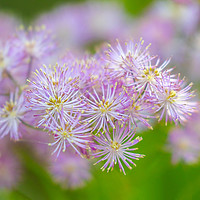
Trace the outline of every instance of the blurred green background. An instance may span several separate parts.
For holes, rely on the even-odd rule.
[[[108,173],[99,171],[100,165],[92,167],[92,172],[93,176],[92,180],[87,183],[85,187],[75,190],[65,190],[55,183],[50,176],[40,164],[36,160],[32,158],[28,152],[20,151],[20,156],[24,166],[24,178],[16,189],[11,191],[7,190],[0,190],[0,200],[19,200],[23,199],[44,200],[48,199],[53,200],[68,200],[84,200],[82,199],[95,200],[97,199],[102,200],[113,199],[134,200],[132,199],[141,200],[149,199],[156,200],[188,200],[192,199],[196,200],[200,199],[200,165],[195,165],[189,166],[181,163],[176,165],[171,165],[171,155],[165,151],[165,147],[167,136],[170,126],[166,127],[160,123],[154,129],[154,131],[147,131],[142,134],[144,140],[138,145],[139,149],[139,152],[145,154],[146,157],[137,162],[137,167],[132,170],[126,170],[127,174],[125,177],[117,168],[112,172]],[[80,1],[70,0],[72,1],[56,0],[0,0],[0,9],[4,11],[12,12],[21,17],[23,20],[28,22],[40,13],[51,9],[65,2],[71,2],[75,3]],[[123,0],[122,2],[128,14],[139,15],[154,1],[150,0]]]
[[[77,3],[86,1],[84,0],[27,0],[29,1],[23,0],[18,0],[14,1],[10,0],[0,0],[0,9],[13,12],[15,13],[21,17],[25,20],[30,20],[42,12],[47,11],[55,7],[63,4],[64,3]],[[118,1],[123,4],[125,8],[129,13],[133,15],[137,15],[141,14],[141,12],[145,10],[145,8],[151,4],[154,0],[141,0],[143,1],[137,0],[101,0],[104,1],[111,1],[115,2]]]

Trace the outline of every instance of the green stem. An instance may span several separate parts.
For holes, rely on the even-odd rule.
[[[28,127],[32,129],[41,131],[46,132],[48,131],[46,130],[41,128],[35,127],[29,124],[21,119],[18,119],[22,122],[21,123]]]
[[[145,87],[141,93],[140,93],[135,101],[136,103],[140,97],[145,93],[147,86],[148,83],[146,83]]]
[[[21,87],[19,83],[15,80],[11,73],[7,70],[5,70],[6,73],[8,77],[19,89],[21,92]]]
[[[9,93],[0,93],[0,96],[9,96]]]
[[[28,67],[28,73],[27,71],[26,81],[29,77],[32,69],[33,58],[31,55]]]

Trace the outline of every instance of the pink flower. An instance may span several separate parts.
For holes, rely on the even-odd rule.
[[[97,158],[102,157],[94,164],[96,164],[102,161],[105,161],[105,163],[101,168],[103,172],[107,167],[107,171],[114,168],[114,165],[119,164],[120,171],[122,170],[124,174],[126,173],[122,164],[123,162],[129,169],[133,168],[129,165],[132,164],[136,166],[134,162],[131,160],[137,160],[140,158],[144,157],[144,155],[140,154],[133,153],[133,151],[137,150],[137,148],[132,148],[132,145],[133,146],[142,140],[142,138],[138,136],[136,139],[132,139],[135,135],[135,131],[126,127],[120,128],[118,124],[116,122],[116,129],[117,130],[113,129],[113,134],[108,131],[106,131],[104,136],[101,132],[100,137],[96,136],[95,137],[97,144],[94,144],[94,148],[95,148],[97,152],[92,155]]]
[[[68,113],[71,111],[76,111],[81,109],[84,105],[80,99],[80,95],[77,84],[78,84],[79,77],[73,77],[73,71],[66,66],[65,65],[61,66],[58,65],[46,67],[44,64],[40,71],[36,70],[35,75],[32,81],[30,81],[30,88],[27,93],[27,96],[30,107],[32,110],[36,111],[36,115],[40,121],[38,122],[38,126],[42,126],[45,122],[48,126],[51,122],[52,116],[56,119],[61,119],[61,111],[63,112],[63,116],[66,121],[70,121],[71,119]]]
[[[26,109],[24,106],[24,102],[25,104],[23,93],[19,96],[18,93],[20,91],[16,90],[16,92],[10,94],[10,100],[6,102],[6,104],[0,110],[0,138],[2,138],[7,135],[9,134],[11,139],[17,140],[20,138],[21,134],[20,130],[19,129],[19,125],[24,117],[25,111],[26,113]]]
[[[80,124],[80,118],[81,120],[80,114],[75,114],[74,116],[71,112],[71,117],[73,117],[73,122],[66,122],[63,115],[59,121],[58,123],[55,119],[53,119],[53,123],[49,126],[47,127],[50,132],[51,133],[52,133],[56,141],[52,143],[49,143],[50,146],[56,146],[54,152],[53,150],[53,154],[57,152],[58,157],[61,151],[65,152],[68,146],[71,146],[80,156],[81,154],[78,148],[89,149],[89,145],[90,141],[89,137],[92,136],[89,134],[91,129],[89,128],[85,125]]]
[[[18,67],[23,62],[24,56],[24,55],[21,48],[19,47],[18,49],[13,40],[14,39],[10,39],[5,41],[0,41],[0,81],[3,77],[3,73],[8,71],[9,72],[14,69]]]
[[[114,128],[115,126],[113,122],[115,120],[117,120],[123,123],[128,116],[124,114],[124,106],[127,102],[127,98],[124,91],[123,90],[120,92],[116,91],[117,87],[117,83],[116,81],[113,85],[108,83],[108,85],[107,86],[102,83],[101,86],[101,90],[98,94],[95,88],[93,86],[93,90],[92,92],[88,92],[89,98],[83,98],[86,102],[87,106],[84,115],[86,118],[84,121],[88,122],[90,124],[94,124],[93,130],[98,129],[98,131],[103,128],[104,130],[108,128],[109,124]]]
[[[74,189],[79,188],[84,186],[85,182],[91,179],[89,160],[82,158],[76,154],[75,154],[70,151],[69,151],[65,153],[61,153],[60,155],[54,162],[52,161],[50,169],[54,178],[56,182],[60,183],[63,187],[64,188],[70,188]]]
[[[15,43],[18,47],[22,47],[24,52],[25,52],[27,57],[30,58],[40,59],[51,54],[55,49],[55,42],[53,38],[48,30],[46,30],[45,26],[38,26],[34,28],[30,26],[26,31],[22,25],[17,32],[16,34]]]
[[[163,77],[158,83],[157,87],[156,96],[155,106],[157,106],[158,107],[155,112],[161,111],[161,113],[159,117],[159,122],[163,117],[165,113],[165,117],[166,125],[168,120],[168,119],[172,120],[177,124],[178,122],[182,123],[186,121],[191,115],[196,110],[197,102],[193,101],[191,101],[192,97],[194,97],[194,92],[190,90],[193,84],[192,83],[187,86],[185,86],[185,84],[184,80],[180,80],[178,76],[177,80],[171,81],[170,77]]]
[[[183,161],[188,164],[198,163],[200,156],[200,137],[199,132],[196,132],[191,129],[189,129],[185,128],[185,129],[176,128],[172,130],[169,135],[169,139],[168,146],[167,146],[169,151],[172,152],[172,162],[175,163],[180,162],[178,161]]]

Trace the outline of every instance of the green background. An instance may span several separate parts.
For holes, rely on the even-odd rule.
[[[55,7],[63,4],[64,3],[75,3],[84,2],[84,0],[0,0],[0,9],[2,10],[9,11],[13,12],[21,17],[25,20],[30,20],[34,18],[38,14],[42,12],[47,11]],[[137,15],[141,14],[141,12],[145,11],[146,7],[150,5],[153,1],[154,0],[113,0],[113,2],[119,2],[123,4],[127,12],[133,15]],[[101,1],[105,1],[107,0],[103,0]]]
[[[0,200],[8,199],[15,200],[27,199],[40,200],[60,200],[64,199],[81,200],[85,199],[92,200],[100,199],[98,200],[117,199],[130,200],[134,199],[139,200],[144,200],[148,199],[157,200],[187,200],[192,199],[196,200],[200,199],[200,165],[195,165],[189,166],[182,163],[175,165],[171,165],[171,155],[165,151],[165,145],[167,140],[167,136],[170,126],[166,127],[160,123],[154,129],[154,131],[147,131],[142,134],[144,140],[140,142],[138,152],[146,155],[146,157],[137,162],[137,167],[132,170],[126,170],[127,174],[125,177],[116,167],[114,171],[109,173],[100,171],[100,165],[92,167],[92,172],[93,176],[92,180],[88,182],[84,188],[73,190],[65,190],[55,183],[53,181],[50,175],[46,172],[45,168],[38,163],[37,160],[31,157],[29,152],[24,150],[20,145],[17,152],[24,166],[24,174],[23,179],[17,188],[11,191],[7,190],[0,190]],[[67,1],[59,0],[0,0],[0,9],[4,11],[14,12],[15,14],[20,16],[23,20],[28,22],[40,13],[48,10]],[[133,15],[141,15],[145,12],[145,8],[151,4],[152,0],[124,0],[122,2],[127,12]],[[76,1],[70,1],[74,3]]]

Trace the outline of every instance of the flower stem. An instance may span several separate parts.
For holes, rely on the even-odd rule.
[[[20,88],[20,85],[19,84],[14,78],[8,70],[5,70],[6,73],[8,77],[16,86]]]
[[[29,124],[21,119],[18,119],[22,122],[21,123],[28,127],[32,129],[41,131],[46,132],[48,131],[46,130],[41,128],[35,127]]]
[[[0,93],[0,96],[9,96],[9,93]]]
[[[26,80],[29,78],[32,68],[33,58],[31,55],[29,62],[27,75]]]

